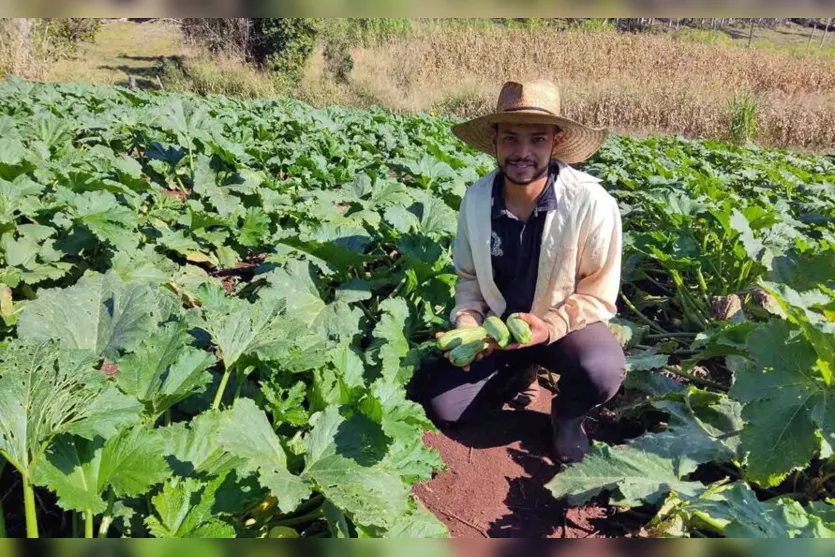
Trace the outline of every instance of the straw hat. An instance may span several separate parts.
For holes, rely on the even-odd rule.
[[[522,83],[511,81],[505,83],[501,90],[495,112],[471,120],[452,127],[452,132],[461,140],[479,150],[495,156],[495,148],[492,138],[492,126],[497,123],[534,124],[554,124],[566,133],[563,138],[554,148],[551,156],[568,164],[581,162],[589,158],[601,147],[607,136],[607,130],[591,128],[561,115],[559,90],[552,82],[543,80]]]

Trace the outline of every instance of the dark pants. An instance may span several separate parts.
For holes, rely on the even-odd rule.
[[[575,418],[583,415],[593,408],[607,401],[616,394],[625,376],[625,356],[620,344],[604,323],[595,323],[572,332],[553,344],[508,351],[495,350],[490,356],[471,364],[469,372],[454,366],[443,358],[428,379],[423,396],[435,418],[448,422],[469,422],[488,410],[500,407],[509,393],[520,387],[518,380],[530,365],[536,364],[560,375],[559,394],[552,404],[552,417]]]

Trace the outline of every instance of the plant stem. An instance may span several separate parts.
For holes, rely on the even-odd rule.
[[[646,324],[651,328],[655,330],[661,334],[668,334],[665,330],[642,314],[626,296],[622,293],[620,293],[620,297],[624,302],[627,307],[636,315],[638,319]]]
[[[23,507],[26,514],[26,538],[38,538],[38,516],[35,511],[35,489],[29,481],[29,477],[23,476]]]
[[[703,274],[701,268],[697,268],[696,273],[697,271],[697,277],[700,289],[702,293],[704,300],[706,304],[710,302],[710,298],[708,288]]]
[[[217,391],[213,402],[212,409],[217,410],[220,406],[223,394],[228,384],[228,382],[232,372],[232,368],[227,367],[224,372],[222,379]]]
[[[741,290],[746,280],[747,280],[754,263],[754,260],[747,260],[743,265],[737,283],[737,291]]]
[[[736,480],[742,478],[739,472],[733,469],[728,466],[720,464],[716,464],[716,466],[730,477]]]
[[[167,408],[164,413],[164,425],[168,427],[171,423],[171,408]]]
[[[5,520],[2,497],[0,497],[0,539],[6,538],[7,534]],[[0,477],[2,477],[2,473],[6,465],[6,461],[0,461]]]
[[[288,518],[293,518],[294,515],[302,514],[306,514],[313,510],[321,507],[324,501],[324,496],[321,494],[316,494],[310,498],[310,500],[306,502],[301,504]]]
[[[644,278],[650,282],[662,291],[665,295],[670,296],[671,294],[667,286],[662,284],[648,275],[648,274],[644,273]]]
[[[85,512],[85,538],[93,538],[93,530],[94,514],[90,509]]]
[[[662,367],[662,369],[686,379],[694,383],[709,387],[725,392],[729,391],[728,387],[712,381],[694,376],[686,372],[681,371],[669,366]]]
[[[98,534],[98,538],[107,538],[107,533],[111,523],[113,519],[112,516],[112,511],[115,499],[115,494],[111,488],[109,492],[108,501],[108,505],[104,515],[103,515]]]
[[[325,531],[317,533],[306,536],[305,535],[305,539],[312,538],[327,538],[331,537],[330,532],[326,531]]]
[[[3,539],[7,537],[7,533],[6,529],[4,513],[2,502],[2,499],[0,499],[0,539]]]
[[[707,327],[707,323],[700,311],[699,307],[697,306],[687,290],[682,285],[676,285],[679,296],[679,301],[687,316],[699,326],[706,330]]]
[[[697,336],[697,333],[685,332],[669,332],[671,333],[657,334],[648,334],[644,336],[645,339],[650,340],[656,340],[666,338],[693,338]]]
[[[236,399],[240,398],[241,390],[242,392],[243,381],[242,374],[240,373],[236,373],[236,382],[234,399]]]
[[[320,506],[314,511],[304,515],[277,521],[271,524],[274,526],[283,526],[292,527],[308,523],[314,521],[322,516],[322,510]]]

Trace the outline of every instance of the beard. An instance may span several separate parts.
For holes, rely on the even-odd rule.
[[[522,186],[526,186],[542,178],[549,170],[549,161],[536,168],[537,161],[530,159],[509,159],[499,163],[499,168],[507,180],[514,184]],[[535,165],[520,172],[518,169],[514,168],[511,164],[517,162],[526,162]],[[530,169],[534,170],[531,173]]]

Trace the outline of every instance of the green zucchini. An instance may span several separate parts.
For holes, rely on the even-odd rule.
[[[520,344],[528,344],[532,339],[532,333],[529,324],[525,321],[516,313],[509,315],[507,321],[507,325],[515,341]]]
[[[502,320],[497,316],[491,316],[485,320],[483,326],[491,338],[496,341],[499,347],[505,347],[510,340],[510,331]]]

